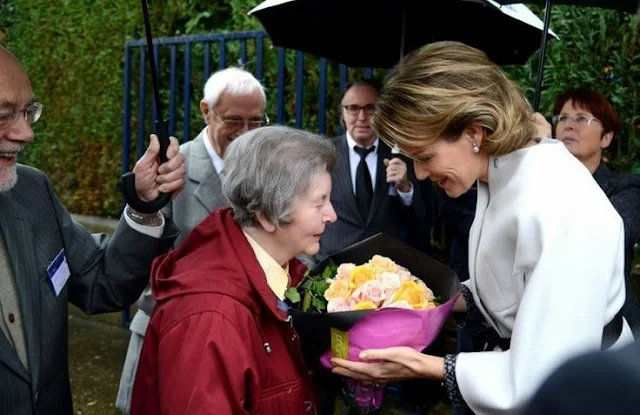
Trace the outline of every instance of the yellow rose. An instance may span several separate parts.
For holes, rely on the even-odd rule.
[[[390,258],[379,255],[374,255],[368,263],[369,266],[373,269],[376,274],[380,274],[384,272],[396,272],[398,266]]]
[[[437,307],[435,303],[432,301],[428,301],[426,307],[423,308],[427,310],[434,309]]]
[[[422,304],[427,302],[425,293],[421,286],[414,281],[407,281],[403,282],[399,289],[397,290],[392,299],[392,302],[405,301],[415,308],[423,307],[427,304]]]
[[[328,301],[331,301],[337,299],[345,299],[351,294],[351,290],[349,286],[349,282],[346,280],[334,280],[324,294],[324,298]]]
[[[427,285],[421,280],[415,280],[416,282],[423,291],[426,299],[430,301],[433,301],[435,297],[431,289],[427,287]]]
[[[366,265],[361,265],[353,268],[350,272],[349,283],[349,288],[353,289],[357,288],[366,282],[375,279],[375,274],[372,268]]]
[[[369,301],[365,301],[358,303],[352,307],[352,311],[366,310],[375,309],[377,308],[375,304],[373,302]]]
[[[429,309],[429,304],[433,304],[428,301],[423,301],[418,303],[412,304],[412,307],[416,310],[424,310]]]

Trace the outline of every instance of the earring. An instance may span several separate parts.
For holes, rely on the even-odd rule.
[[[472,149],[475,154],[476,152],[476,154],[480,152],[480,147],[478,143],[474,142],[472,145]]]

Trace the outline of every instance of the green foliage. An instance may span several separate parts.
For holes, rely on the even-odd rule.
[[[48,174],[65,205],[73,212],[109,216],[118,215],[122,199],[116,188],[121,172],[121,159],[124,45],[127,39],[141,38],[144,34],[139,0],[0,0],[0,41],[20,59],[31,79],[36,97],[45,104],[43,118],[35,125],[36,139],[29,147],[21,161],[42,169]],[[561,39],[550,41],[546,59],[542,112],[549,116],[554,95],[572,85],[589,85],[601,91],[611,99],[623,118],[625,129],[607,154],[615,169],[640,171],[640,134],[637,127],[640,102],[638,20],[630,15],[600,9],[554,6],[551,26]],[[154,37],[204,33],[262,30],[259,20],[247,14],[260,0],[155,0],[149,3]],[[296,51],[287,51],[285,55],[285,101],[282,124],[295,125],[297,99],[303,100],[302,127],[314,132],[320,130],[319,59],[306,54],[300,74],[296,70]],[[176,124],[175,135],[184,140],[193,137],[202,126],[198,103],[205,77],[202,67],[194,64],[191,76],[190,127],[187,138],[180,120]],[[275,121],[277,110],[277,51],[268,39],[264,44],[263,81],[268,93],[268,115]],[[340,93],[339,66],[329,62],[327,92],[326,135],[333,136],[339,133],[338,108]],[[535,55],[525,66],[505,68],[509,75],[533,98],[538,59]],[[168,50],[163,49],[160,58],[160,81],[164,101],[168,103]],[[132,132],[137,131],[137,57],[134,53]],[[178,76],[177,120],[183,119],[182,97],[185,93],[181,71]],[[229,43],[227,49],[227,65],[237,63],[239,56],[239,43]],[[255,44],[247,42],[248,70],[255,69]],[[193,62],[202,62],[204,45],[192,45]],[[219,56],[215,45],[211,49],[211,69],[217,69]],[[295,86],[299,76],[304,84],[303,96],[295,97]],[[151,106],[151,90],[148,85],[145,101],[149,114]],[[348,79],[363,76],[363,70],[349,70]],[[386,71],[376,69],[374,76],[381,79]],[[150,113],[143,130],[151,131]]]
[[[286,298],[290,300],[293,304],[298,304],[302,298],[301,310],[307,312],[325,312],[327,307],[327,302],[324,296],[325,291],[329,288],[330,284],[326,280],[334,277],[337,273],[337,266],[331,264],[325,268],[321,274],[315,275],[310,275],[308,271],[305,276],[298,286],[289,288],[285,294]]]
[[[35,95],[44,105],[43,117],[34,127],[36,139],[23,154],[21,161],[39,168],[47,173],[64,203],[72,212],[108,216],[117,216],[121,206],[121,197],[116,188],[121,172],[121,158],[124,42],[128,39],[139,38],[144,35],[140,2],[136,0],[114,0],[107,2],[92,0],[7,0],[0,3],[0,40],[22,63],[30,77]],[[220,27],[227,25],[238,9],[224,1],[209,1],[158,0],[150,3],[153,36],[163,36],[202,32],[203,26]]]
[[[638,25],[638,19],[631,14],[595,8],[558,6],[552,7],[551,28],[559,36],[559,40],[550,40],[547,49],[540,107],[540,111],[550,119],[552,114],[554,98],[569,87],[587,86],[601,92],[612,102],[623,121],[623,131],[606,152],[605,157],[609,159],[615,169],[640,171],[640,132],[638,125],[640,110],[640,47]],[[533,103],[539,58],[538,52],[529,61],[527,65],[506,68],[507,73],[522,87]],[[543,13],[542,8],[532,6],[542,19]]]
[[[122,72],[121,68],[123,37],[116,34],[127,32],[136,35],[137,13],[125,2],[105,2],[46,0],[17,0],[4,3],[2,27],[6,29],[6,45],[23,64],[31,80],[35,95],[44,105],[43,117],[34,127],[36,139],[28,148],[21,161],[43,169],[49,175],[62,199],[76,212],[105,214],[118,212],[120,202],[115,187],[120,171],[120,111],[122,84]]]

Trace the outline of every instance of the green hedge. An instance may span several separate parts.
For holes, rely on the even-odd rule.
[[[21,161],[44,170],[49,176],[65,205],[73,212],[106,216],[117,216],[121,206],[121,197],[116,188],[121,172],[122,95],[123,81],[123,48],[126,40],[144,36],[140,2],[135,0],[8,0],[0,4],[0,40],[20,59],[29,75],[37,98],[44,104],[43,118],[34,126],[36,139],[21,156]],[[154,35],[178,34],[186,32],[186,28],[196,29],[197,24],[219,24],[221,19],[227,22],[232,15],[232,7],[225,2],[203,1],[157,0],[150,3]],[[206,6],[213,17],[193,20]]]
[[[560,39],[549,41],[545,61],[544,86],[540,110],[551,119],[554,98],[570,86],[588,86],[601,92],[613,103],[622,119],[624,127],[622,133],[612,144],[605,155],[612,163],[614,167],[620,170],[633,170],[640,174],[640,159],[638,155],[640,148],[640,133],[638,122],[640,115],[640,48],[638,18],[630,14],[593,8],[567,7],[553,7],[552,12],[551,27]],[[535,82],[537,78],[538,56],[533,56],[527,65],[507,69],[510,75],[521,85],[533,102]]]
[[[122,94],[123,76],[123,47],[126,40],[144,36],[139,0],[135,0],[5,0],[0,3],[0,41],[22,61],[31,79],[36,96],[44,105],[44,116],[35,126],[36,138],[21,160],[42,169],[49,175],[66,206],[73,212],[106,216],[118,215],[122,200],[116,188],[121,171]],[[624,169],[640,169],[637,154],[639,133],[632,126],[640,104],[640,77],[637,20],[627,15],[596,9],[581,9],[570,7],[554,7],[552,27],[562,40],[549,42],[542,109],[548,115],[553,95],[573,84],[588,84],[604,92],[618,107],[627,127],[609,155],[615,166]],[[150,5],[154,36],[262,29],[259,22],[246,14],[259,0],[153,0]],[[317,59],[305,60],[305,128],[317,129]],[[533,57],[527,66],[507,68],[508,73],[532,96],[538,58]],[[275,105],[275,85],[269,85],[275,78],[276,65],[265,65],[265,81],[270,91],[270,106]],[[287,73],[294,74],[294,56],[290,53],[287,58]],[[294,101],[287,100],[288,123],[292,122]],[[329,89],[329,103],[335,104],[338,92],[336,87]],[[331,127],[327,134],[335,133],[335,111],[328,115]],[[201,91],[200,77],[194,77],[194,91]],[[294,87],[293,82],[287,82],[289,92]],[[335,74],[330,81],[336,86]]]

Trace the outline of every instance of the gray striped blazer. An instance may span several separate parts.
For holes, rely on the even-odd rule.
[[[18,184],[8,192],[0,193],[0,229],[6,241],[9,260],[15,277],[23,318],[30,370],[26,370],[4,335],[0,331],[0,414],[73,414],[69,380],[68,357],[68,301],[90,314],[121,310],[134,302],[142,291],[148,279],[150,265],[154,257],[168,250],[179,233],[172,221],[167,220],[163,237],[159,240],[135,231],[122,219],[111,240],[104,235],[92,235],[74,221],[60,202],[46,176],[38,170],[18,164]],[[47,267],[61,250],[65,251],[71,276],[57,297],[46,273]]]

